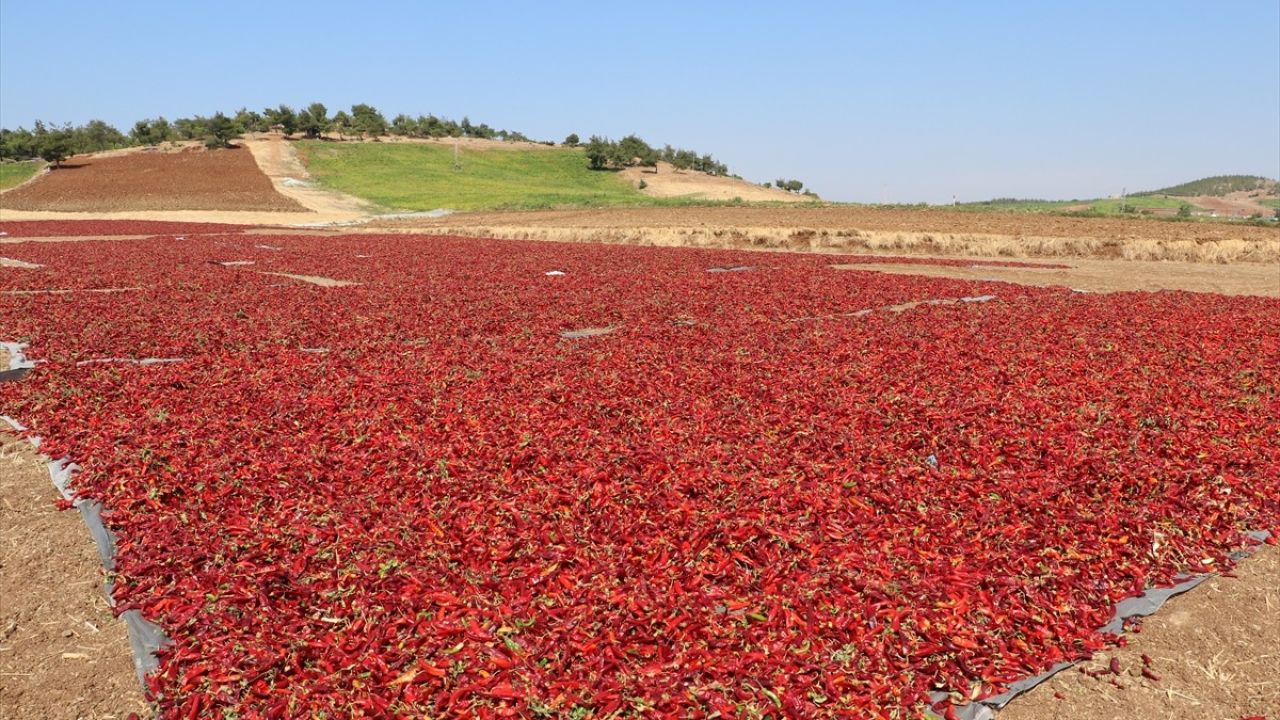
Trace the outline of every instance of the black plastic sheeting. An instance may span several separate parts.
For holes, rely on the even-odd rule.
[[[21,380],[36,364],[24,355],[25,344],[13,342],[0,342],[0,349],[7,351],[9,358],[8,366],[0,367],[0,382]]]
[[[116,548],[113,534],[105,525],[102,518],[104,507],[98,500],[78,498],[70,488],[70,480],[78,466],[63,459],[49,461],[47,465],[52,483],[65,500],[73,502],[95,543],[100,561],[104,569],[109,572],[114,570],[116,565]],[[158,667],[157,651],[171,643],[160,627],[146,620],[138,610],[127,610],[119,615],[126,625],[136,674],[139,682],[145,690],[145,676]],[[2,420],[20,432],[27,429],[11,417],[0,416]],[[105,593],[110,604],[114,607],[113,584],[109,579],[105,584]],[[38,452],[40,444],[39,438],[32,438],[31,442]]]
[[[1139,595],[1122,600],[1117,604],[1111,621],[1100,628],[1101,632],[1119,635],[1123,632],[1125,621],[1132,618],[1149,616],[1155,613],[1171,598],[1191,590],[1216,574],[1184,576],[1170,587],[1149,588]],[[956,715],[963,720],[994,720],[994,711],[1004,707],[1015,698],[1048,680],[1058,673],[1085,661],[1084,660],[1057,663],[1045,672],[1011,684],[1005,692],[955,708]],[[1251,541],[1264,542],[1271,534],[1266,531],[1250,531],[1245,534]],[[931,695],[935,703],[948,699],[948,693],[936,692]],[[1232,554],[1233,559],[1238,560],[1252,553],[1248,550],[1242,550]]]

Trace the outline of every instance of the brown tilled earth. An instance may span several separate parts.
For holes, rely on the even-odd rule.
[[[303,206],[274,190],[270,180],[261,172],[249,151],[242,148],[208,151],[201,148],[192,148],[177,152],[133,152],[103,156],[76,156],[34,181],[0,195],[0,209],[26,211],[95,212],[190,210],[251,211],[303,211]]]
[[[105,598],[102,573],[94,543],[76,511],[59,511],[54,503],[58,496],[45,466],[27,441],[0,431],[0,671],[0,719],[124,720],[130,713],[150,714],[135,673],[124,623],[115,618]]]

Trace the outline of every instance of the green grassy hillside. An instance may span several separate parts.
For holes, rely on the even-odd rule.
[[[1116,198],[1058,201],[1026,199],[999,199],[988,201],[959,204],[958,209],[983,211],[1066,212],[1109,215],[1120,214],[1121,199]],[[1165,209],[1178,210],[1186,201],[1178,198],[1130,196],[1124,200],[1124,205],[1131,212],[1138,212]]]
[[[576,206],[673,204],[645,196],[613,172],[589,170],[581,148],[506,148],[478,149],[462,146],[459,156],[461,168],[455,169],[453,145],[418,143],[337,143],[318,141],[299,141],[294,144],[312,176],[321,184],[390,208],[421,211],[443,208],[473,210],[502,208],[523,209]]]
[[[1190,196],[1222,196],[1232,192],[1252,190],[1271,187],[1274,192],[1276,181],[1264,177],[1247,175],[1225,175],[1209,177],[1158,190],[1138,193],[1134,195],[1169,195],[1185,197]]]
[[[36,173],[45,163],[41,161],[25,161],[21,162],[0,162],[0,190],[6,189],[20,185]]]

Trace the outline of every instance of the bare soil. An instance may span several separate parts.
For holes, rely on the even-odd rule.
[[[1041,287],[1065,287],[1096,292],[1178,290],[1224,294],[1280,297],[1280,264],[1240,263],[1225,265],[1165,261],[1159,262],[1076,259],[1070,262],[1071,268],[1038,268],[975,266],[962,267],[924,264],[860,263],[834,266],[841,269],[975,280],[994,280]]]
[[[0,432],[0,598],[0,718],[25,719],[122,719],[135,712],[145,717],[151,715],[135,673],[124,624],[114,617],[104,595],[102,574],[94,544],[76,511],[60,511],[53,505],[58,496],[45,467],[28,442]]]
[[[293,200],[306,210],[318,214],[311,222],[345,222],[367,217],[373,210],[372,204],[359,198],[313,184],[309,173],[298,157],[294,146],[277,135],[266,135],[258,134],[244,138],[243,144],[251,152],[258,167],[269,179],[277,192]]]
[[[620,175],[643,193],[655,197],[683,197],[707,200],[730,201],[736,199],[752,202],[813,203],[817,199],[773,188],[768,188],[736,178],[717,176],[690,170],[677,170],[671,163],[659,162],[656,168],[631,167],[620,171]],[[645,188],[639,187],[643,181]]]
[[[323,287],[342,287],[358,285],[359,283],[352,281],[330,278],[322,276],[307,275],[278,272],[257,271],[262,274],[283,277],[296,280]]]
[[[860,207],[721,207],[629,208],[456,214],[440,218],[374,219],[364,227],[373,230],[425,231],[490,237],[681,246],[722,247],[900,254],[1160,260],[1219,263],[1280,261],[1280,228],[1221,222],[1167,222],[1148,219],[1063,217],[1039,214],[995,213]]]
[[[258,167],[250,151],[243,148],[208,151],[198,148],[188,148],[178,152],[131,152],[101,156],[79,156],[71,158],[61,167],[43,174],[39,180],[0,195],[0,209],[20,211],[84,212],[198,210],[218,210],[284,212],[305,210],[298,202],[279,193]],[[19,219],[6,212],[5,218]]]
[[[1261,204],[1257,201],[1267,195],[1262,195],[1255,191],[1238,191],[1222,196],[1196,196],[1185,199],[1192,204],[1219,213],[1219,215],[1229,217],[1247,217],[1257,214],[1267,217],[1271,217],[1275,210]]]
[[[1126,634],[1127,646],[1100,655],[1082,668],[1097,671],[1108,667],[1112,658],[1118,659],[1121,674],[1093,677],[1070,668],[1016,700],[998,714],[998,720],[1131,720],[1135,719],[1206,720],[1234,720],[1254,715],[1274,717],[1280,705],[1280,548],[1270,546],[1238,565],[1237,578],[1217,577],[1172,600],[1140,626],[1141,632]],[[1142,676],[1144,667],[1159,680]],[[1152,660],[1148,667],[1142,658],[1143,654]]]

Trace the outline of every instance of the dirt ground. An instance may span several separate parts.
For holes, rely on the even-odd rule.
[[[813,203],[816,199],[773,188],[768,188],[736,178],[715,176],[700,172],[677,170],[671,163],[659,162],[655,169],[632,167],[619,171],[622,177],[638,188],[642,180],[646,185],[640,192],[655,197],[688,197],[709,200],[732,200],[736,198],[749,202]]]
[[[1280,264],[1240,263],[1225,265],[1165,261],[1159,262],[1073,259],[1068,262],[1071,268],[1022,268],[981,266],[961,267],[937,265],[880,263],[872,264],[861,263],[835,266],[843,269],[975,280],[994,280],[1042,287],[1059,286],[1095,292],[1177,290],[1235,295],[1280,297]]]
[[[1247,217],[1258,213],[1266,217],[1271,216],[1275,209],[1263,205],[1257,201],[1266,196],[1257,191],[1239,191],[1222,196],[1194,196],[1187,199],[1190,203],[1203,208],[1218,212],[1221,216],[1232,217]]]
[[[1127,646],[1101,654],[1080,667],[1095,671],[1107,668],[1112,658],[1119,660],[1120,676],[1108,674],[1095,678],[1071,668],[1014,701],[998,714],[998,720],[1234,720],[1255,715],[1274,718],[1280,705],[1280,548],[1268,547],[1239,565],[1236,578],[1217,577],[1174,599],[1141,625],[1141,632],[1126,634]],[[1142,676],[1144,668],[1159,680]],[[1143,654],[1152,660],[1149,667],[1142,658]]]
[[[1040,214],[996,213],[865,207],[794,206],[790,207],[720,207],[630,208],[456,214],[440,218],[375,219],[364,226],[367,230],[421,231],[490,237],[679,246],[719,247],[966,256],[1084,258],[1225,263],[1234,262],[1280,262],[1280,228],[1221,222],[1170,222],[1147,219],[1066,217]]]
[[[58,498],[45,466],[26,441],[0,431],[0,598],[0,719],[123,719],[133,712],[150,715],[135,674],[124,623],[114,618],[103,593],[103,578],[94,544],[77,511],[58,511],[53,502]]]
[[[95,212],[191,210],[275,211],[303,211],[303,205],[275,191],[270,181],[258,168],[250,151],[243,148],[209,151],[198,148],[189,148],[180,152],[142,151],[96,156],[79,156],[71,158],[60,168],[49,171],[38,180],[0,195],[0,209],[23,211]]]
[[[372,204],[349,195],[314,185],[307,170],[298,157],[294,146],[277,135],[254,135],[244,139],[242,143],[252,154],[259,168],[269,179],[277,192],[295,201],[306,210],[320,216],[308,222],[340,222],[356,220],[370,215],[373,211]]]
[[[1261,240],[1280,240],[1280,229],[1218,222],[1165,222],[1146,219],[1076,217],[1029,213],[960,211],[945,209],[885,208],[873,206],[837,206],[820,205],[792,207],[716,207],[620,208],[474,213],[412,220],[422,226],[462,221],[468,225],[522,225],[536,227],[631,228],[679,228],[700,226],[797,228],[829,231],[852,228],[874,231],[912,230],[925,232],[1057,237],[1091,237],[1115,239],[1151,237],[1170,240],[1185,239],[1203,241],[1237,238]]]

